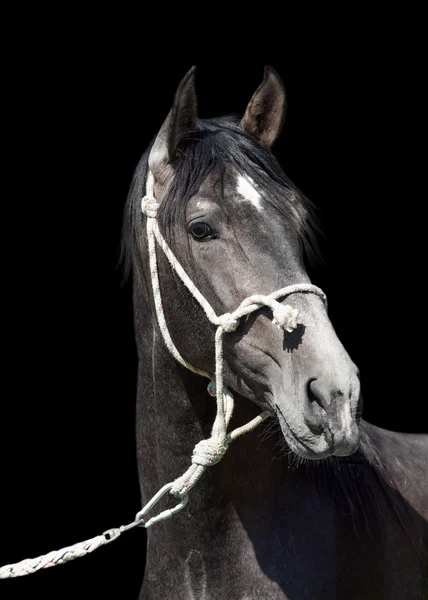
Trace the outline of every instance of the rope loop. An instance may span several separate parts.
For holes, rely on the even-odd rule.
[[[141,205],[141,209],[144,215],[152,218],[156,218],[158,211],[159,207],[159,203],[154,198],[147,195],[142,198]]]
[[[239,325],[239,320],[231,313],[226,313],[217,317],[218,321],[218,325],[220,325],[226,333],[230,333],[235,331]]]
[[[195,447],[193,451],[192,463],[198,465],[205,467],[212,466],[220,462],[227,450],[227,445],[221,441],[213,437],[201,440]]]
[[[289,305],[283,305],[279,303],[276,303],[277,305],[273,312],[273,323],[279,328],[277,329],[282,329],[290,333],[297,328],[297,323],[298,309],[293,308]]]

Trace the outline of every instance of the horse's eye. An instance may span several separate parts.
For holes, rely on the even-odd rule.
[[[200,240],[215,237],[212,230],[207,224],[202,222],[198,222],[191,226],[190,231],[195,240]]]

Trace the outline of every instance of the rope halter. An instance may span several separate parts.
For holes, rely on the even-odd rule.
[[[105,531],[102,535],[39,557],[0,567],[0,579],[22,576],[83,556],[116,539],[124,532],[132,528],[142,525],[147,529],[155,524],[171,518],[186,506],[188,499],[188,493],[200,478],[207,468],[217,464],[224,456],[230,443],[235,439],[258,426],[268,416],[268,412],[263,412],[248,423],[228,433],[227,429],[233,412],[234,400],[232,394],[223,384],[223,334],[235,331],[239,326],[241,318],[267,305],[272,311],[274,324],[280,329],[291,333],[297,326],[298,310],[286,305],[281,304],[276,300],[294,293],[310,293],[318,295],[326,305],[326,295],[317,287],[310,284],[298,284],[283,288],[267,296],[261,295],[253,295],[243,301],[235,311],[218,316],[209,303],[194,285],[170,249],[159,230],[157,219],[159,205],[153,194],[153,175],[149,172],[147,183],[147,192],[141,203],[142,212],[147,218],[147,229],[150,269],[155,308],[158,322],[165,344],[172,355],[180,364],[193,372],[210,379],[207,389],[211,396],[216,397],[217,411],[210,438],[201,440],[194,449],[190,466],[184,474],[173,482],[165,484],[137,514],[134,521],[127,525]],[[217,327],[215,338],[215,377],[193,366],[182,357],[171,339],[165,318],[159,284],[156,251],[156,242],[161,247],[171,266],[203,309],[210,322]],[[166,493],[170,493],[180,499],[179,503],[171,509],[167,509],[146,520],[146,516]]]
[[[233,440],[256,427],[270,415],[265,411],[245,425],[227,433],[227,429],[233,410],[234,402],[232,394],[223,384],[223,334],[234,332],[239,326],[241,318],[265,306],[271,309],[275,326],[287,332],[291,332],[297,328],[298,310],[278,302],[278,298],[284,298],[295,293],[310,293],[319,296],[327,305],[326,296],[322,290],[314,285],[305,283],[287,286],[268,295],[253,295],[245,299],[236,310],[217,316],[211,305],[195,286],[169,247],[159,229],[157,218],[159,205],[153,194],[154,176],[149,170],[146,186],[146,193],[141,202],[142,213],[147,217],[147,231],[150,269],[155,309],[160,330],[167,348],[178,363],[195,373],[210,379],[207,392],[216,397],[217,411],[210,438],[201,441],[194,448],[191,465],[183,475],[174,481],[170,493],[181,499],[187,496],[189,491],[201,477],[207,467],[217,464],[224,456],[229,445]],[[210,322],[217,327],[215,338],[215,376],[193,366],[182,357],[171,338],[165,318],[160,290],[156,251],[157,243],[163,251],[173,269],[202,308]]]

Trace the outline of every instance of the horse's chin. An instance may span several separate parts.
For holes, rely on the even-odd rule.
[[[318,435],[314,434],[303,424],[293,426],[283,417],[279,415],[279,422],[286,442],[290,449],[299,457],[311,460],[320,460],[333,454],[334,447],[332,441],[331,436],[327,430],[326,434],[322,433]]]
[[[357,432],[353,439],[344,450],[343,445],[339,447],[335,442],[334,436],[329,428],[325,428],[322,432],[318,433],[313,432],[302,422],[295,421],[290,423],[283,415],[278,415],[278,419],[286,442],[291,450],[299,457],[310,460],[321,460],[333,455],[343,456],[350,455],[357,451],[359,444],[359,437]]]

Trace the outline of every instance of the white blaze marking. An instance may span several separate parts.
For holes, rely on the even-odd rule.
[[[239,173],[237,181],[237,190],[238,194],[248,201],[259,211],[263,210],[261,203],[261,196],[259,192],[255,189],[254,185],[254,181],[248,176],[244,176]]]

